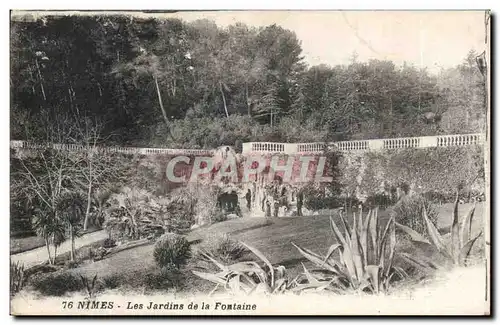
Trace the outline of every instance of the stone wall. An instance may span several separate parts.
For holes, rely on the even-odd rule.
[[[385,150],[365,152],[343,152],[334,158],[328,157],[326,171],[338,174],[336,179],[339,192],[345,196],[354,196],[362,201],[372,195],[379,193],[387,193],[392,187],[400,190],[406,185],[410,191],[423,193],[428,191],[451,192],[460,185],[469,190],[482,191],[484,186],[483,155],[481,146],[472,145],[459,147],[415,148]],[[247,182],[243,181],[243,167],[254,156],[237,154],[233,148],[225,146],[216,150],[214,156],[215,166],[205,180],[200,181],[201,186],[218,186],[221,193],[237,193],[240,217],[280,217],[312,213],[300,205],[304,200],[301,193],[304,188],[315,181],[304,183],[293,181],[300,172],[299,155],[278,155],[281,166],[291,157],[295,159],[291,183],[281,183],[278,177],[284,175],[277,172],[278,179],[271,180],[268,176],[273,171],[269,168],[258,177],[253,177]],[[170,191],[185,185],[171,182],[166,178],[166,166],[173,156],[159,155],[146,156],[136,155],[129,158],[133,160],[130,183],[161,195],[167,195]],[[213,177],[220,169],[224,161],[229,158],[236,160],[238,171],[238,181],[233,183],[222,181],[215,183]],[[183,175],[190,177],[192,165],[186,164],[178,164],[175,171],[178,176]],[[308,171],[309,176],[313,175],[318,162],[319,155],[315,155]],[[268,163],[277,154],[267,154],[264,157]],[[24,148],[22,154],[28,160],[30,155]]]

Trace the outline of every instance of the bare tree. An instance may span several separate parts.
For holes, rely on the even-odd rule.
[[[108,153],[99,151],[99,145],[106,141],[110,136],[103,136],[102,131],[105,125],[99,121],[95,121],[89,118],[82,118],[76,116],[75,121],[77,132],[77,137],[74,141],[80,143],[84,146],[84,150],[75,156],[75,165],[78,166],[78,173],[81,180],[81,185],[85,194],[86,203],[85,204],[85,211],[83,223],[83,231],[87,230],[89,225],[94,194],[98,190],[106,186],[118,178],[123,170],[122,166],[116,161],[114,156]]]
[[[49,263],[55,263],[56,251],[57,247],[63,240],[63,228],[57,203],[62,195],[67,192],[72,190],[74,186],[74,177],[77,172],[77,168],[69,157],[69,152],[52,150],[48,149],[37,154],[35,158],[25,162],[20,158],[20,163],[22,167],[19,174],[24,182],[25,190],[33,196],[38,205],[34,218],[34,226],[37,233],[44,238],[48,254]],[[54,255],[51,259],[50,245],[54,246]]]

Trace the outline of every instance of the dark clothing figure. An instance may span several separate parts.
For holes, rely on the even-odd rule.
[[[248,211],[249,210],[251,210],[251,193],[250,189],[248,189],[246,194],[245,196],[247,204]]]
[[[265,216],[268,218],[272,217],[271,216],[271,205],[269,201],[267,199],[266,202],[266,207]]]
[[[279,207],[279,203],[278,205],[276,201],[274,204],[274,206],[273,217],[276,218],[278,217],[279,209],[280,205]]]
[[[297,195],[297,214],[298,216],[302,216],[302,212],[303,198],[303,193],[301,192],[300,191]]]

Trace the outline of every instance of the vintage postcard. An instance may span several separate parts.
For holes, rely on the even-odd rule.
[[[490,315],[490,11],[10,11],[10,309],[12,315],[249,316],[267,315]]]

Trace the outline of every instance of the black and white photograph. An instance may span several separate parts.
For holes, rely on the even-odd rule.
[[[466,315],[487,316],[491,315],[490,196],[491,14],[489,10],[274,10],[204,11],[158,10],[111,11],[101,10],[10,10],[9,73],[10,182],[10,314],[14,316],[255,316]]]

